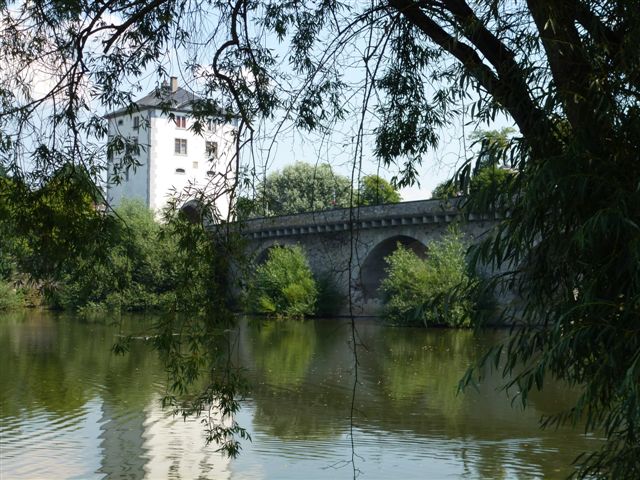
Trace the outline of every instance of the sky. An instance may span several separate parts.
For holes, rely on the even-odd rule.
[[[373,154],[374,146],[373,130],[377,127],[376,120],[371,114],[366,119],[361,151],[356,148],[360,118],[361,98],[356,95],[348,103],[351,113],[340,123],[336,124],[329,135],[306,133],[293,128],[290,121],[281,123],[278,116],[261,124],[252,151],[243,151],[241,161],[244,167],[255,169],[257,182],[265,174],[299,161],[310,163],[329,163],[337,173],[354,179],[356,185],[357,179],[370,174],[377,174],[389,180],[398,173],[398,168],[393,165],[387,168],[379,163]],[[419,183],[402,189],[400,192],[404,200],[415,200],[429,198],[433,189],[441,182],[452,177],[465,158],[471,155],[468,139],[474,128],[467,123],[471,116],[462,117],[457,124],[441,129],[439,146],[426,153],[418,170]],[[181,85],[189,88],[197,83],[186,71],[184,59],[195,53],[168,49],[162,63],[169,73],[178,77]],[[136,79],[129,79],[127,86],[137,93],[138,99],[154,89],[162,79],[157,79],[153,65]],[[287,73],[289,53],[287,43],[278,41],[273,35],[263,35],[264,47],[268,47],[279,59],[279,67]],[[53,86],[57,75],[44,69],[32,71],[32,87],[36,95],[42,94]],[[349,55],[353,65],[359,65],[368,46],[354,41]],[[355,85],[362,81],[363,68],[354,67],[344,73],[345,82]],[[207,65],[215,48],[214,43],[196,52],[200,65]],[[498,117],[494,124],[483,126],[484,129],[498,129],[514,125],[506,117]],[[301,81],[292,74],[290,88],[294,90]],[[92,50],[101,42],[98,35],[88,48]],[[117,24],[120,20],[116,17],[108,19]],[[108,112],[96,104],[97,111]]]
[[[377,174],[389,180],[398,173],[398,167],[384,168],[373,155],[374,139],[372,133],[377,124],[370,114],[366,119],[361,151],[357,150],[355,141],[360,121],[360,98],[356,96],[348,103],[351,113],[341,122],[335,125],[330,136],[296,131],[289,122],[281,122],[278,116],[261,124],[251,151],[244,150],[240,161],[244,167],[256,170],[258,180],[266,173],[281,169],[285,166],[300,161],[311,163],[329,163],[336,173],[355,179],[371,174]],[[429,151],[423,158],[419,170],[419,184],[404,188],[400,192],[404,201],[429,198],[436,185],[452,177],[470,151],[468,138],[474,127],[465,124],[471,118],[463,116],[457,125],[452,125],[439,131],[440,141],[438,147]],[[164,66],[171,75],[177,76],[181,85],[189,88],[197,83],[184,67],[183,59],[195,55],[200,65],[207,65],[216,45],[212,44],[199,50],[183,52],[169,50],[164,61]],[[289,53],[287,43],[278,41],[273,35],[266,35],[262,32],[264,42],[263,47],[268,47],[278,58],[280,62],[278,66],[286,72]],[[141,89],[138,99],[154,89],[160,80],[150,69],[130,84]],[[345,81],[357,85],[361,80],[364,71],[355,68],[344,73]],[[506,117],[498,117],[494,124],[483,126],[484,129],[498,129],[514,125]],[[367,47],[356,42],[349,54],[357,60]],[[295,90],[296,78],[292,74],[292,85]]]
[[[323,162],[330,163],[336,172],[351,178],[354,159],[353,145],[349,145],[348,135],[342,130],[335,132],[333,139],[320,139],[313,135],[291,132],[279,133],[270,156],[274,159],[269,164],[269,172],[300,160],[309,163]],[[463,124],[440,130],[440,143],[438,148],[430,150],[422,160],[422,164],[418,170],[420,184],[400,189],[403,200],[409,201],[430,198],[432,190],[440,183],[451,178],[465,159],[465,151],[470,153],[470,142],[468,138],[472,128]],[[380,164],[374,156],[372,145],[366,145],[363,152],[361,176],[376,173],[389,180],[397,173],[397,168],[393,166],[386,168]],[[498,129],[514,125],[505,118],[500,118],[492,125],[485,129]]]

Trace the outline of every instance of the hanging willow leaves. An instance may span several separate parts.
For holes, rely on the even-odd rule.
[[[509,209],[495,232],[476,250],[476,261],[497,267],[496,286],[512,285],[522,298],[521,307],[504,315],[522,325],[501,349],[505,375],[520,389],[522,401],[548,374],[580,387],[584,393],[573,409],[548,419],[550,424],[586,420],[588,429],[602,430],[608,440],[602,450],[579,460],[576,475],[639,478],[640,403],[638,358],[640,354],[640,64],[640,10],[633,0],[507,1],[424,0],[383,0],[351,4],[319,0],[310,2],[162,0],[139,2],[107,0],[100,2],[1,2],[0,165],[14,180],[30,186],[42,184],[65,164],[80,165],[94,180],[103,168],[108,148],[125,150],[122,163],[135,166],[125,139],[105,139],[105,124],[98,109],[134,108],[140,78],[152,72],[167,75],[167,59],[173,53],[192,80],[191,89],[206,101],[196,112],[200,120],[234,111],[241,117],[236,147],[249,146],[265,120],[282,111],[301,129],[327,133],[355,115],[376,121],[357,138],[374,138],[373,150],[382,163],[397,170],[396,184],[407,185],[418,180],[416,167],[440,140],[440,131],[460,122],[482,127],[504,114],[518,128],[505,154],[516,173],[499,203],[485,194],[469,201],[470,209]]]

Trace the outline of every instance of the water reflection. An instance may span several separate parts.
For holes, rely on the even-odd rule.
[[[146,329],[152,319],[132,318],[120,323],[108,318],[90,323],[73,318],[33,312],[0,318],[0,362],[7,367],[0,370],[0,439],[3,458],[0,478],[282,478],[350,476],[350,469],[335,470],[350,458],[350,402],[355,370],[348,323],[341,321],[272,322],[240,320],[236,333],[238,347],[234,360],[245,369],[252,391],[236,420],[254,436],[237,460],[229,461],[204,444],[204,433],[198,419],[183,420],[161,410],[159,400],[165,391],[165,372],[157,354],[142,342],[135,342],[128,356],[116,357],[109,353],[117,334]],[[457,381],[473,359],[503,332],[435,331],[389,328],[372,321],[358,323],[359,338],[365,347],[359,349],[359,380],[354,415],[356,449],[364,478],[423,477],[428,470],[430,478],[452,477],[478,478],[557,477],[570,472],[568,465],[579,451],[593,448],[596,441],[567,429],[540,431],[536,425],[541,414],[555,412],[576,394],[550,383],[544,395],[533,395],[531,408],[524,411],[512,408],[508,399],[495,391],[500,384],[497,378],[488,378],[475,393],[456,396]]]
[[[254,321],[248,331],[248,340],[251,346],[251,353],[254,366],[269,385],[286,388],[294,388],[300,385],[305,378],[316,347],[317,335],[314,328],[314,323],[297,321],[274,321],[266,322]]]

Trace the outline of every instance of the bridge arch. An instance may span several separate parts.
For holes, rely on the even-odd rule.
[[[418,239],[405,235],[397,235],[388,238],[377,244],[369,253],[365,259],[360,269],[360,283],[363,295],[366,300],[379,298],[379,288],[385,276],[385,269],[387,266],[385,258],[397,250],[398,244],[414,252],[420,258],[424,259],[427,255],[427,247]]]
[[[276,243],[269,246],[263,249],[254,256],[253,263],[254,266],[260,266],[266,262],[269,256],[270,252],[274,249],[278,248],[282,248],[284,246]]]

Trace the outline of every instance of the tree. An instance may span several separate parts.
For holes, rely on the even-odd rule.
[[[196,119],[238,111],[241,118],[237,139],[238,147],[251,142],[263,119],[282,109],[299,129],[326,133],[357,115],[355,162],[368,138],[375,138],[375,153],[383,164],[398,167],[399,186],[415,181],[421,157],[438,143],[438,131],[459,120],[482,126],[501,114],[512,120],[520,133],[509,142],[509,156],[518,175],[508,184],[509,214],[476,252],[477,261],[495,266],[502,272],[495,284],[510,284],[519,290],[524,307],[505,316],[520,316],[522,325],[495,354],[505,353],[504,372],[526,401],[529,390],[542,386],[547,374],[581,386],[584,392],[572,410],[550,418],[550,423],[586,419],[588,429],[602,428],[608,440],[599,452],[579,462],[579,476],[640,477],[637,447],[640,430],[640,192],[638,188],[640,139],[640,8],[631,0],[547,0],[470,2],[463,0],[380,0],[351,6],[336,2],[285,3],[268,0],[204,4],[171,0],[124,3],[120,0],[100,2],[23,2],[15,7],[1,4],[3,28],[0,43],[4,55],[0,86],[0,156],[7,169],[20,171],[25,152],[30,150],[37,174],[46,176],[62,159],[96,165],[100,158],[81,148],[85,134],[104,134],[104,124],[90,104],[90,94],[107,107],[121,106],[135,111],[129,80],[152,68],[166,74],[162,54],[170,44],[184,50],[184,66],[197,78],[193,85],[206,100],[196,107]],[[38,95],[30,78],[46,67],[57,75],[45,95]],[[291,52],[284,63],[267,44],[277,38]],[[494,205],[482,196],[470,199],[469,208],[482,211]],[[50,122],[32,122],[44,109]],[[374,130],[366,130],[370,118],[376,119]]]
[[[349,206],[351,201],[351,182],[347,177],[335,174],[329,165],[323,164],[316,166],[301,162],[297,162],[267,176],[266,180],[260,183],[257,188],[258,194],[254,200],[239,196],[236,206],[237,218],[247,218],[264,215],[283,215],[323,210],[333,208],[344,208]],[[377,175],[362,176],[354,203],[364,206],[400,202],[402,197],[388,181]]]
[[[361,179],[358,194],[358,203],[363,206],[393,203],[397,203],[401,201],[401,197],[397,190],[387,181],[383,178],[377,175],[367,175]]]
[[[298,162],[270,174],[258,187],[258,196],[257,201],[258,209],[262,207],[265,214],[271,216],[292,214],[348,206],[350,201],[350,192],[351,186],[348,178],[335,174],[329,165],[321,164],[316,166],[302,162]]]
[[[123,200],[110,217],[109,228],[101,233],[104,237],[100,243],[101,252],[80,252],[71,256],[60,266],[55,278],[55,287],[49,294],[49,299],[53,306],[74,310],[102,309],[107,310],[139,311],[164,309],[168,311],[180,308],[176,293],[177,288],[176,273],[180,253],[174,241],[161,235],[161,225],[155,221],[154,214],[139,201]]]
[[[36,186],[30,185],[19,177],[0,179],[0,210],[4,212],[1,230],[7,230],[7,241],[14,245],[9,250],[13,260],[20,272],[27,273],[33,279],[39,281],[53,280],[62,267],[69,259],[82,254],[99,253],[109,221],[95,206],[101,201],[100,192],[82,167],[70,164],[65,164],[54,172],[43,184]]]
[[[456,182],[451,180],[447,180],[437,185],[432,192],[432,198],[437,199],[444,200],[462,195],[462,192]]]
[[[513,128],[508,127],[500,130],[477,130],[468,137],[472,142],[471,146],[480,145],[479,152],[456,176],[453,180],[447,180],[436,186],[432,193],[432,197],[445,200],[449,198],[460,196],[465,192],[473,194],[477,201],[481,196],[485,197],[478,203],[488,204],[509,191],[507,183],[516,172],[509,167],[508,157],[511,144],[510,137],[514,132]]]
[[[469,137],[472,142],[472,147],[476,145],[480,146],[477,162],[477,170],[490,165],[503,166],[508,166],[508,156],[511,138],[516,132],[512,127],[506,127],[499,130],[475,130]]]

